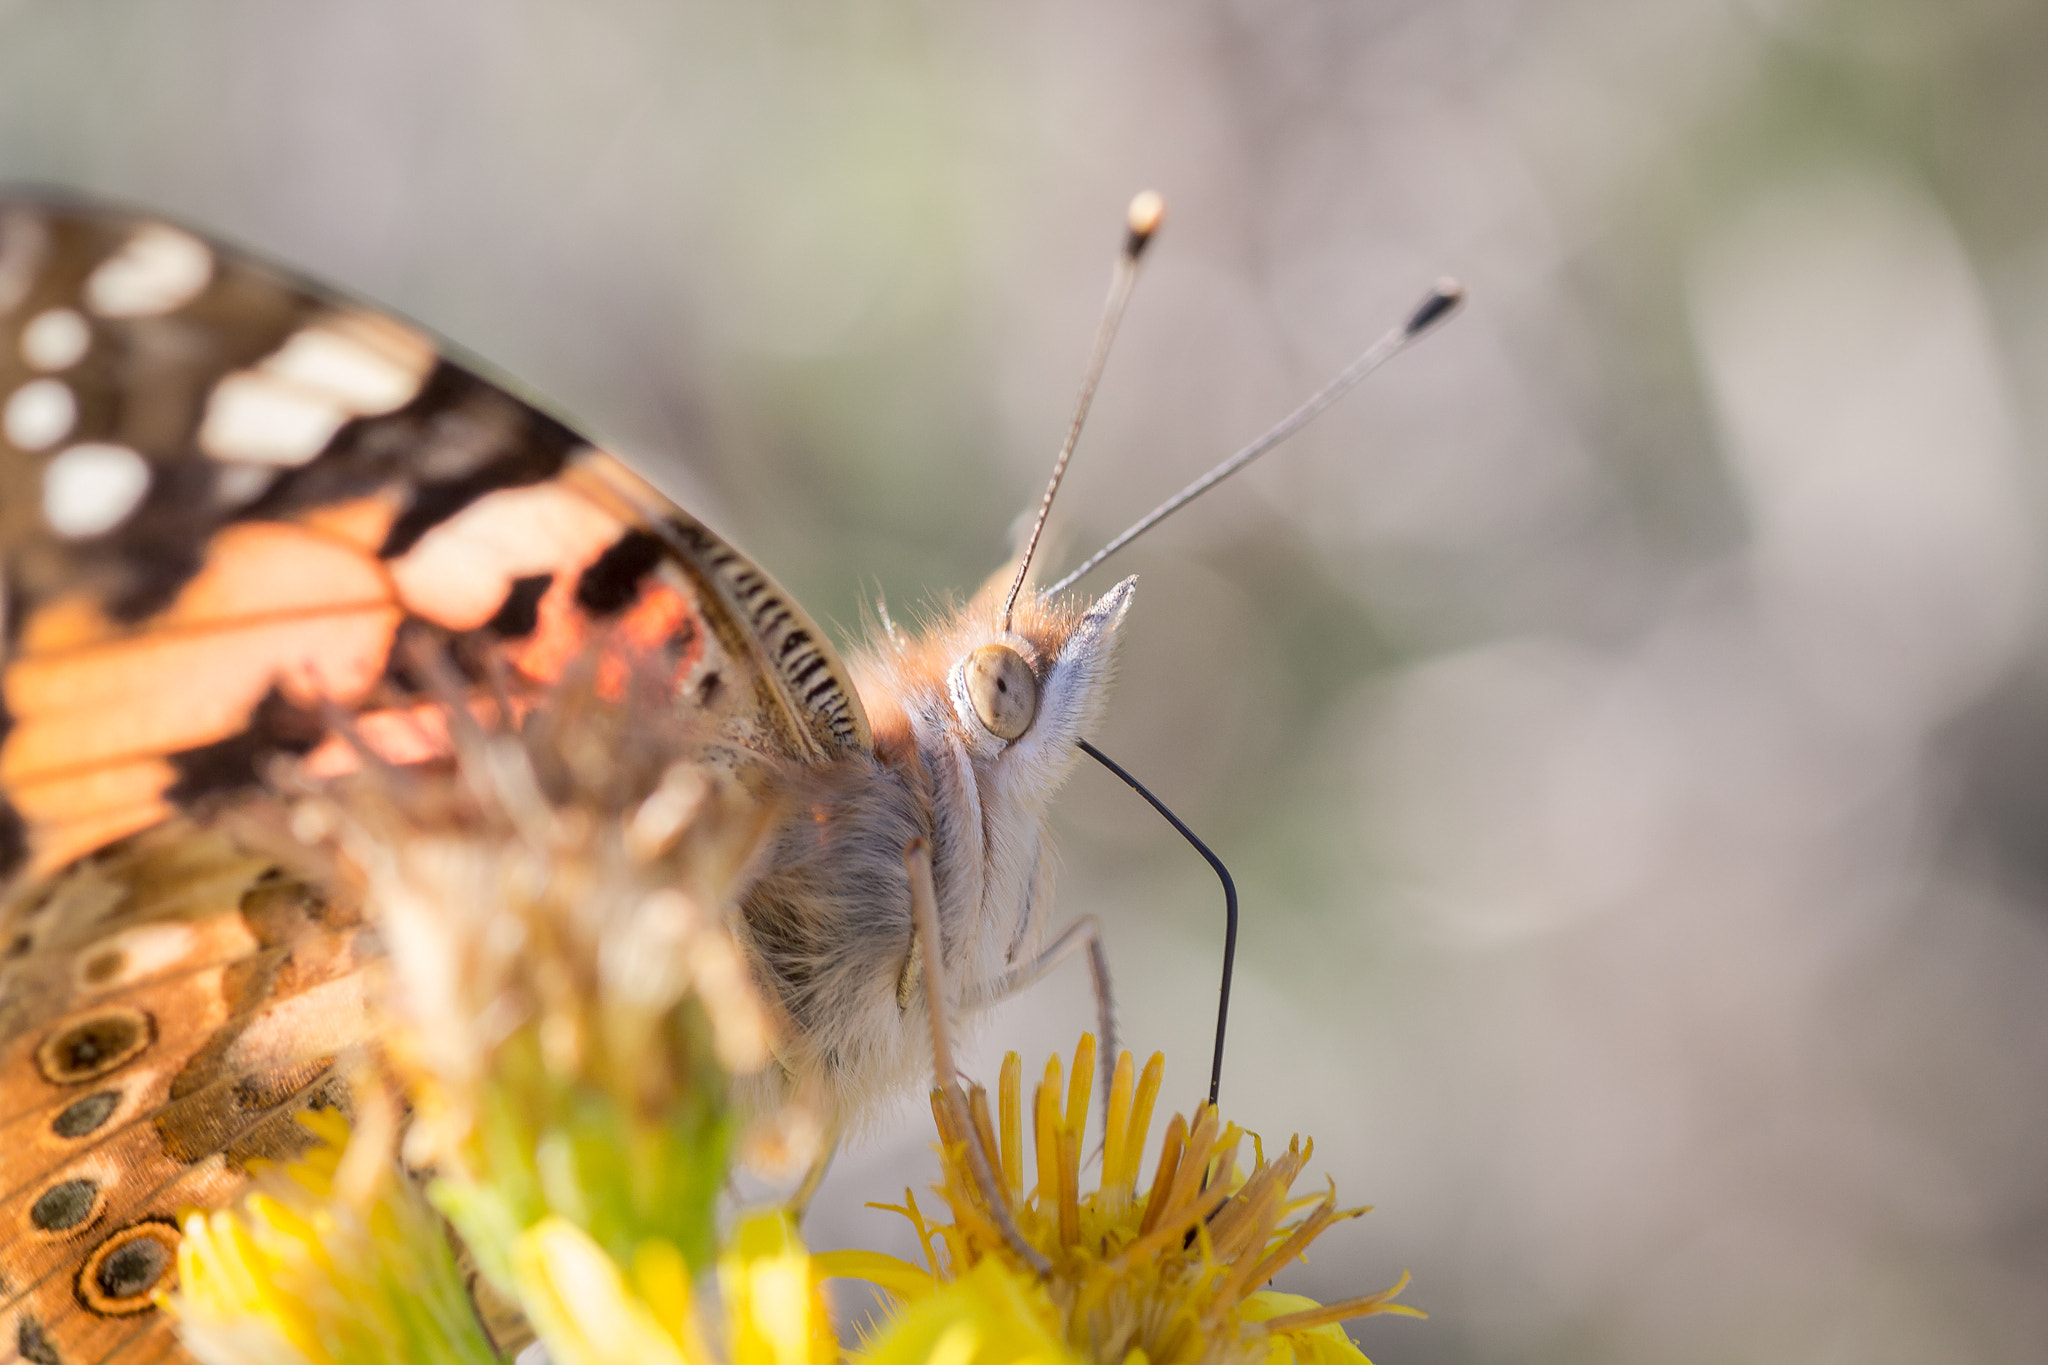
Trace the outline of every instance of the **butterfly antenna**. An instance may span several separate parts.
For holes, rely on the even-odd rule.
[[[1132,775],[1088,741],[1083,739],[1078,742],[1081,749],[1138,793],[1182,835],[1210,865],[1222,884],[1225,900],[1226,925],[1212,1066],[1207,1102],[1212,1107],[1217,1104],[1223,1064],[1227,1017],[1231,993],[1239,918],[1237,892],[1232,877],[1221,859],[1162,802]]]
[[[1402,323],[1384,334],[1325,386],[1261,436],[1157,507],[1048,589],[1048,596],[1063,592],[1119,550],[1204,493],[1296,433],[1381,366],[1409,347],[1453,313],[1463,303],[1464,289],[1455,280],[1440,280]]]
[[[1165,202],[1157,192],[1147,190],[1134,197],[1127,212],[1127,231],[1098,327],[1090,360],[1084,373],[1077,404],[1004,605],[1002,630],[1009,630],[1016,601],[1021,592],[1053,502],[1075,448],[1107,360],[1108,353],[1135,284],[1140,257],[1164,220]]]

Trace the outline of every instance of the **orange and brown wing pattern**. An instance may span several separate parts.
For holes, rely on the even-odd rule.
[[[9,935],[0,969],[0,1357],[44,1365],[182,1358],[153,1296],[172,1283],[181,1210],[224,1203],[245,1185],[251,1160],[288,1158],[308,1141],[293,1116],[308,1106],[343,1102],[332,1059],[370,1036],[359,957],[366,943],[358,907],[212,832],[175,820],[75,863],[29,899],[0,910]]]
[[[368,949],[347,889],[310,882],[241,844],[216,811],[260,807],[283,764],[312,779],[350,771],[365,749],[394,764],[446,757],[451,703],[500,723],[516,721],[573,668],[594,666],[595,694],[662,676],[691,731],[735,754],[811,762],[871,747],[866,719],[842,663],[812,621],[757,566],[555,419],[452,360],[419,328],[322,291],[178,225],[71,201],[0,193],[0,1357],[48,1365],[183,1358],[151,1296],[168,1286],[180,1209],[219,1205],[242,1188],[249,1159],[287,1153],[302,1139],[293,1114],[342,1099],[331,1059],[374,1037],[357,956]]]
[[[417,327],[324,294],[267,265],[173,225],[77,204],[0,199],[0,579],[6,646],[0,669],[0,873],[48,874],[117,838],[260,781],[278,756],[305,755],[316,773],[352,761],[332,733],[338,713],[359,716],[358,735],[397,761],[439,752],[431,706],[399,645],[408,630],[426,631],[482,682],[493,669],[512,690],[549,683],[596,639],[673,654],[678,704],[704,707],[738,743],[803,758],[867,740],[857,700],[824,637],[758,569],[552,417],[448,359]]]

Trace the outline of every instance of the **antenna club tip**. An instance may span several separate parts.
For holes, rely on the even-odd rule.
[[[1127,213],[1128,234],[1125,249],[1126,255],[1134,258],[1141,253],[1163,223],[1166,210],[1165,200],[1158,192],[1148,189],[1135,196],[1129,206]]]
[[[1429,293],[1414,310],[1405,327],[1405,334],[1411,338],[1419,336],[1445,319],[1462,305],[1466,296],[1462,283],[1448,276],[1436,281]]]

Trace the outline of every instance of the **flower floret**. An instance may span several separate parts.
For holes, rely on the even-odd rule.
[[[823,1272],[867,1278],[910,1304],[882,1333],[871,1360],[936,1360],[942,1348],[960,1350],[967,1338],[943,1336],[954,1320],[973,1324],[977,1344],[1006,1329],[989,1283],[1000,1278],[1056,1326],[1057,1339],[1077,1358],[1117,1365],[1139,1358],[1153,1365],[1278,1365],[1293,1360],[1330,1365],[1364,1360],[1337,1323],[1378,1313],[1421,1314],[1394,1301],[1407,1279],[1377,1294],[1326,1305],[1264,1288],[1333,1224],[1367,1211],[1339,1208],[1334,1189],[1308,1200],[1288,1197],[1314,1149],[1298,1138],[1269,1160],[1257,1136],[1223,1120],[1212,1105],[1168,1119],[1151,1179],[1140,1186],[1140,1166],[1164,1069],[1158,1054],[1137,1074],[1129,1053],[1119,1055],[1108,1094],[1099,1182],[1092,1192],[1081,1189],[1080,1170],[1095,1060],[1095,1040],[1083,1034],[1067,1081],[1057,1057],[1050,1059],[1030,1107],[1035,1185],[1026,1193],[1022,1064],[1014,1052],[1003,1061],[994,1116],[983,1088],[971,1088],[963,1112],[933,1095],[944,1178],[938,1188],[953,1215],[949,1224],[928,1221],[911,1195],[892,1209],[910,1219],[924,1248],[925,1268],[873,1253],[829,1253],[817,1259]],[[1042,1277],[1005,1231],[1008,1227],[1051,1271]],[[977,1145],[994,1187],[976,1177],[969,1143]],[[1249,1171],[1238,1166],[1247,1137],[1253,1150]],[[962,1360],[983,1358],[980,1344]]]

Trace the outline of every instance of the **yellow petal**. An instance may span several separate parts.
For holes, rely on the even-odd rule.
[[[822,1339],[823,1328],[809,1259],[787,1213],[777,1212],[750,1216],[738,1224],[717,1266],[730,1336],[730,1365],[808,1365]]]
[[[672,1243],[659,1239],[650,1239],[637,1248],[631,1267],[631,1281],[656,1321],[679,1343],[687,1359],[713,1358],[701,1339],[693,1303],[690,1270],[680,1251]]]
[[[864,1358],[864,1365],[1083,1365],[1058,1335],[1059,1313],[1032,1276],[1007,1269],[1001,1262],[990,1258],[890,1319]]]
[[[973,1322],[966,1320],[955,1320],[943,1330],[927,1356],[926,1365],[971,1365],[980,1343],[980,1333]]]
[[[814,1272],[821,1278],[852,1278],[867,1281],[908,1302],[927,1297],[938,1285],[930,1271],[885,1253],[856,1249],[814,1253],[811,1259]]]
[[[688,1365],[676,1341],[664,1331],[648,1308],[630,1293],[624,1277],[606,1252],[582,1230],[561,1217],[548,1217],[521,1234],[511,1249],[511,1268],[519,1300],[557,1365]]]
[[[1263,1365],[1371,1365],[1369,1358],[1352,1342],[1340,1325],[1332,1323],[1292,1332],[1275,1333],[1270,1339]],[[1304,1296],[1263,1289],[1247,1297],[1238,1309],[1241,1321],[1253,1323],[1322,1307],[1318,1301]]]

